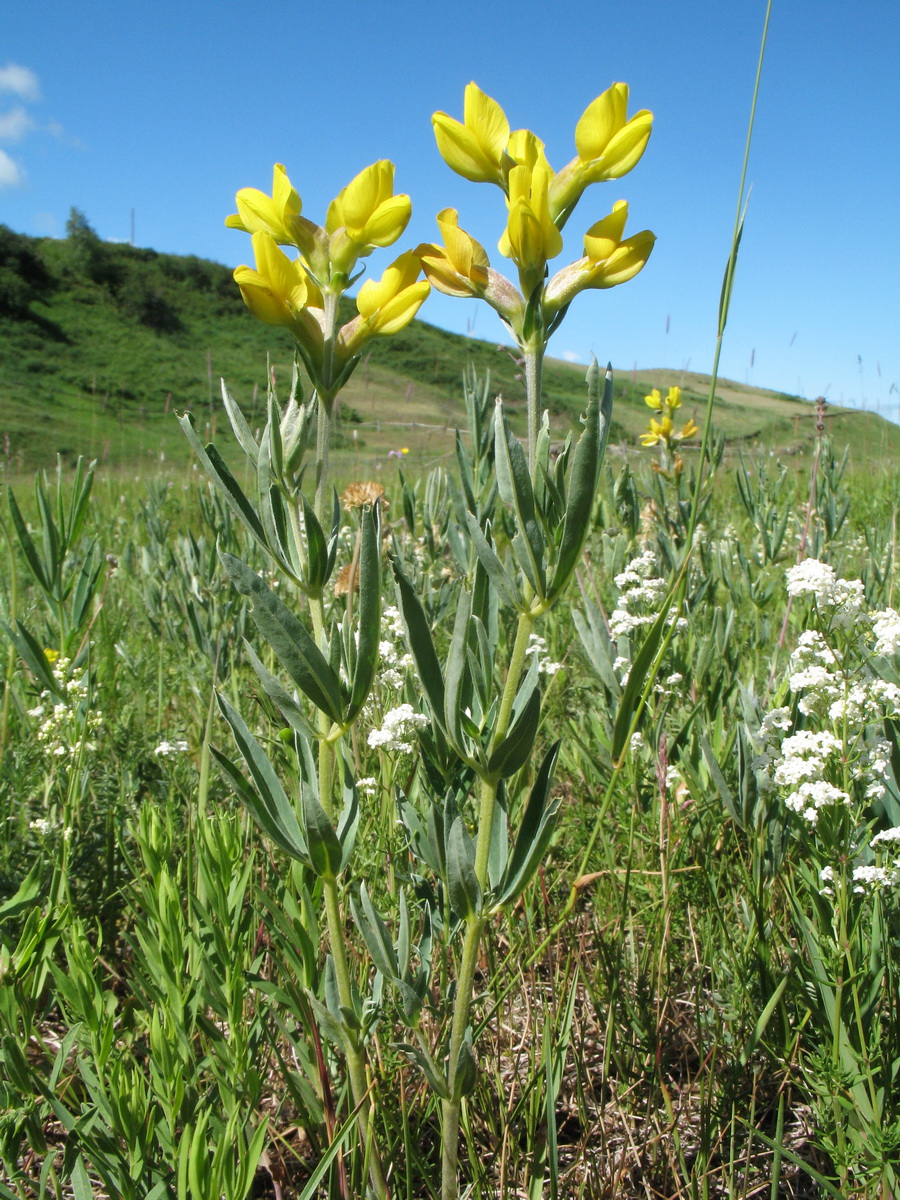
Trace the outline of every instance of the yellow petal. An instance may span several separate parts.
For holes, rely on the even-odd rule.
[[[253,315],[266,324],[278,326],[290,326],[292,322],[292,315],[283,301],[275,295],[264,279],[256,271],[245,265],[235,269],[233,276],[240,289],[244,302]]]
[[[653,389],[651,393],[645,396],[645,402],[647,406],[654,410],[659,411],[662,405],[662,400],[661,395],[658,389]]]
[[[361,286],[357,299],[357,309],[362,316],[368,318],[388,303],[402,291],[412,285],[420,273],[421,265],[417,256],[409,250],[398,257],[385,271],[380,280],[368,280]]]
[[[502,107],[494,100],[481,91],[473,81],[466,86],[464,102],[464,123],[473,133],[478,143],[489,161],[498,163],[509,138],[509,125]]]
[[[666,399],[666,406],[670,411],[674,411],[681,407],[682,402],[681,397],[681,389],[677,386],[670,386]]]
[[[393,244],[404,232],[411,216],[411,198],[407,195],[392,196],[380,203],[365,224],[361,232],[366,245],[385,247]]]
[[[575,134],[576,148],[581,159],[586,162],[599,158],[603,153],[615,133],[621,129],[625,122],[629,90],[627,84],[615,83],[590,104],[577,123]]]
[[[430,286],[427,281],[421,280],[406,288],[384,305],[379,311],[372,326],[374,332],[379,336],[390,336],[402,329],[411,322],[430,292]]]
[[[339,194],[329,207],[326,225],[327,232],[332,232],[343,224],[352,234],[361,231],[378,206],[393,193],[394,164],[387,160],[381,160],[363,169]]]
[[[592,263],[601,262],[609,258],[621,241],[628,214],[628,206],[626,201],[617,201],[610,215],[595,223],[585,234],[585,253]]]

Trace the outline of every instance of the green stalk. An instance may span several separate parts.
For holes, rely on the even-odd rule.
[[[447,1070],[447,1083],[452,1090],[456,1078],[470,1013],[480,944],[488,919],[482,913],[468,917],[452,1020]],[[520,614],[496,726],[490,749],[499,745],[508,732],[514,700],[524,671],[527,648],[536,618],[529,612]],[[450,1099],[442,1101],[442,1200],[456,1200],[458,1193],[458,1148],[461,1099]],[[475,875],[483,892],[488,885],[488,863],[494,814],[499,784],[499,779],[482,778],[475,863]]]

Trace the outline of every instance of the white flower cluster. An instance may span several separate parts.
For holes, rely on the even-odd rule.
[[[40,704],[28,711],[29,716],[38,720],[37,740],[48,748],[54,757],[76,757],[83,744],[90,747],[90,743],[84,741],[86,735],[100,724],[100,713],[83,711],[88,696],[87,675],[80,678],[67,677],[71,663],[68,658],[58,657],[52,665],[53,676],[64,699],[55,698],[48,689],[40,693]]]
[[[364,796],[371,797],[375,795],[377,790],[377,781],[375,777],[363,777],[356,781],[357,790]]]
[[[413,662],[411,655],[405,649],[404,640],[404,628],[399,610],[393,606],[388,606],[383,610],[382,617],[381,638],[379,650],[381,669],[378,679],[379,684],[393,691],[399,690],[405,683],[407,670],[412,668]]]
[[[862,581],[838,578],[832,566],[815,559],[806,559],[786,570],[788,596],[792,597],[808,595],[813,598],[818,608],[829,616],[833,627],[850,629],[863,612],[865,600]]]
[[[187,740],[180,739],[173,742],[164,739],[154,750],[155,755],[161,757],[167,757],[187,752],[189,748]]]
[[[873,612],[870,617],[876,640],[875,649],[876,654],[884,656],[891,656],[900,653],[900,615],[894,609],[890,608],[885,610]]]
[[[417,729],[426,727],[429,722],[425,716],[414,711],[410,704],[405,703],[386,713],[383,719],[381,728],[372,730],[368,736],[368,745],[373,748],[378,748],[399,753],[411,753],[415,747],[411,739]]]
[[[618,606],[610,615],[609,624],[611,636],[615,638],[632,633],[635,629],[652,624],[659,613],[659,605],[667,590],[667,582],[655,574],[657,567],[655,556],[652,550],[648,549],[628,564],[624,571],[614,577],[615,586],[619,591]],[[685,618],[677,618],[674,607],[670,612],[670,618],[675,621],[679,633],[688,627]]]
[[[900,861],[891,866],[860,865],[853,868],[851,879],[854,894],[864,895],[888,887],[895,886],[900,880]],[[820,872],[820,879],[823,885],[821,891],[823,895],[834,896],[834,872],[832,866],[826,866]]]
[[[544,638],[532,633],[529,638],[529,642],[526,651],[526,656],[537,656],[539,673],[551,676],[557,673],[562,667],[562,663],[553,661],[548,657],[546,642]]]

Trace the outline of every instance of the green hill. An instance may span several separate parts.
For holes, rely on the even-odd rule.
[[[34,239],[0,226],[0,462],[8,473],[28,471],[82,454],[123,469],[189,457],[173,412],[191,408],[200,424],[215,428],[222,418],[218,379],[223,376],[251,421],[263,419],[267,357],[280,387],[287,388],[291,369],[290,340],[281,331],[260,325],[246,310],[227,267],[192,256],[182,257],[101,241],[75,211],[65,240]],[[410,448],[410,462],[429,463],[453,452],[451,432],[462,413],[459,379],[468,360],[490,379],[514,412],[524,403],[524,389],[513,356],[492,343],[457,336],[418,320],[398,337],[373,344],[344,393],[342,435],[346,448],[375,466],[393,449]],[[729,440],[789,453],[804,453],[814,440],[812,405],[797,398],[720,381],[715,421]],[[686,415],[701,417],[709,380],[704,376],[661,369],[619,376],[612,441],[633,446],[649,415],[642,398],[650,386],[682,385]],[[900,430],[876,415],[834,408],[828,422],[838,445],[848,441],[856,461],[895,460],[900,450]],[[552,414],[566,428],[584,405],[583,367],[550,361],[545,368],[545,397]]]

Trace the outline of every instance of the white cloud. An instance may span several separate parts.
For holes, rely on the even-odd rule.
[[[22,140],[34,127],[33,119],[22,106],[17,106],[6,113],[0,113],[0,142],[16,143]]]
[[[40,97],[40,90],[38,78],[35,73],[26,67],[10,62],[4,67],[0,69],[0,92],[12,92],[27,101],[37,101]]]
[[[0,188],[19,187],[24,181],[25,175],[23,169],[4,151],[0,148]]]
[[[565,361],[572,363],[579,363],[582,357],[576,352],[570,350],[568,351],[564,351],[562,356]]]

